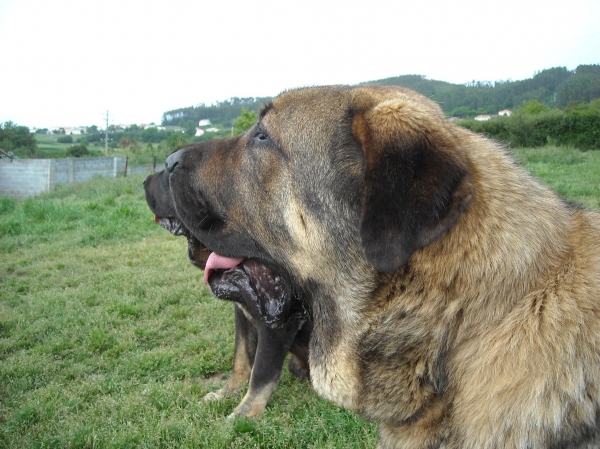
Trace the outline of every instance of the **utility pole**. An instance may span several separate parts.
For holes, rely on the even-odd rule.
[[[109,112],[107,109],[106,116],[105,137],[105,155],[108,156],[108,126]]]

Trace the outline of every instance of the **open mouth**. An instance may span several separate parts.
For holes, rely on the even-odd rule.
[[[253,316],[259,319],[266,325],[273,328],[281,327],[288,319],[293,312],[292,308],[296,306],[292,300],[292,290],[288,281],[283,277],[256,260],[252,259],[225,257],[209,250],[192,235],[187,230],[178,218],[172,217],[160,217],[155,214],[155,222],[175,236],[186,236],[188,240],[188,256],[193,264],[204,270],[204,283],[209,285],[214,295],[219,299],[232,301],[245,305]]]
[[[172,217],[160,217],[155,215],[154,221],[159,225],[168,231],[175,236],[186,235],[185,229],[179,219]]]
[[[289,318],[293,304],[290,283],[286,281],[284,277],[276,273],[255,259],[227,258],[212,251],[206,263],[204,278],[205,283],[208,283],[214,295],[220,299],[238,301],[242,300],[252,315],[258,318],[266,325],[273,328],[280,327]]]
[[[187,237],[188,243],[188,257],[191,262],[200,269],[204,270],[207,261],[211,252],[188,231],[178,218],[172,217],[160,217],[155,215],[154,221],[175,236],[183,236]]]

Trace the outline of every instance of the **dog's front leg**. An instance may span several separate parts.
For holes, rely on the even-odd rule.
[[[301,325],[301,321],[291,318],[282,328],[276,329],[269,328],[257,320],[258,336],[258,346],[251,374],[249,389],[241,403],[234,411],[231,416],[244,416],[251,418],[262,414],[268,402],[280,379],[284,360]]]
[[[251,373],[257,347],[258,335],[255,326],[236,303],[235,308],[235,347],[234,354],[233,373],[225,385],[221,388],[211,392],[204,396],[205,401],[219,400],[239,393],[245,383],[249,378]]]

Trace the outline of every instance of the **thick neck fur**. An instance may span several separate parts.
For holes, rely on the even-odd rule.
[[[544,310],[543,293],[564,270],[564,260],[569,258],[569,234],[573,231],[575,210],[533,179],[492,142],[473,137],[473,148],[465,148],[475,191],[472,205],[444,237],[414,254],[407,265],[392,275],[379,274],[375,293],[357,299],[365,291],[348,289],[338,298],[323,299],[321,307],[337,308],[340,312],[319,313],[315,316],[347,316],[335,341],[319,341],[319,335],[326,335],[327,321],[317,320],[311,350],[313,384],[320,394],[343,406],[382,423],[381,447],[437,447],[443,439],[447,444],[438,447],[539,447],[546,446],[543,428],[550,426],[545,420],[559,418],[535,415],[535,411],[523,409],[506,420],[501,417],[519,401],[518,394],[528,394],[511,384],[536,367],[527,366],[528,354],[520,354],[514,363],[509,360],[511,349],[495,347],[498,343],[486,340],[486,334],[505,328],[507,346],[513,343],[511,338],[540,338],[539,350],[552,346],[551,340],[560,337],[546,334],[521,332],[523,326],[540,326],[545,312],[560,313],[561,308]],[[494,410],[494,398],[474,398],[465,385],[456,384],[455,379],[470,379],[476,383],[478,376],[503,385],[510,392]],[[551,385],[562,373],[535,373],[541,376],[537,401],[548,401],[553,393]],[[362,303],[359,322],[343,311],[349,304],[353,308]],[[453,428],[470,428],[470,435],[458,435]],[[522,430],[526,421],[537,430]],[[518,323],[516,317],[525,317],[525,323]],[[517,369],[515,375],[503,371]],[[476,391],[486,391],[486,386],[480,386]],[[452,420],[463,421],[456,427]],[[500,422],[490,422],[494,415]]]

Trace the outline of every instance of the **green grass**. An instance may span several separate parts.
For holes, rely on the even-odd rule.
[[[214,299],[202,283],[202,274],[187,261],[186,240],[172,236],[156,225],[143,197],[142,177],[98,179],[59,188],[52,194],[22,201],[0,198],[0,448],[66,448],[186,447],[193,448],[366,447],[375,446],[376,428],[354,415],[316,397],[307,382],[300,382],[286,371],[263,417],[255,421],[226,419],[242,398],[233,398],[214,403],[203,403],[201,397],[224,383],[223,377],[231,372],[234,340],[232,304]]]
[[[376,446],[376,426],[317,397],[306,382],[297,381],[286,371],[262,418],[252,421],[226,418],[240,401],[239,397],[211,403],[200,401],[205,394],[224,383],[223,376],[231,373],[233,352],[233,305],[213,298],[202,283],[201,273],[187,261],[185,238],[175,238],[154,224],[144,199],[141,176],[112,179],[94,179],[84,183],[62,186],[51,194],[21,201],[0,197],[0,448],[300,448],[363,448]],[[600,151],[581,152],[564,148],[519,149],[514,152],[532,172],[567,198],[591,207],[600,206]]]
[[[522,162],[533,175],[539,179],[543,180],[544,184],[556,191],[563,198],[591,208],[600,209],[600,150],[582,152],[574,149],[559,147],[547,146],[547,147],[519,149],[513,151],[517,159]]]
[[[80,139],[85,138],[85,135],[77,135],[73,136],[73,143],[60,143],[56,140],[63,135],[49,134],[35,134],[35,138],[37,142],[37,149],[34,157],[44,159],[59,158],[63,158],[67,157],[67,149],[72,146],[77,144]],[[88,149],[91,153],[86,157],[99,157],[104,156],[103,147],[104,146],[88,144]]]

